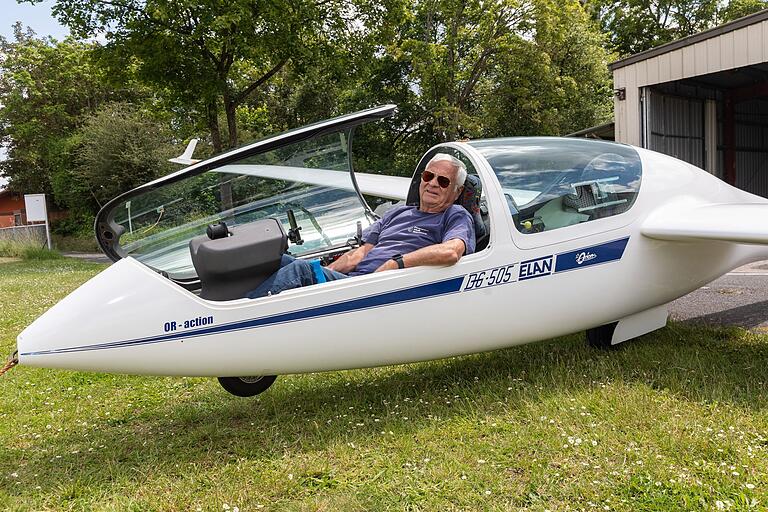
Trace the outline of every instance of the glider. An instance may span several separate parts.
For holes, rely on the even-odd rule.
[[[277,375],[386,365],[435,359],[513,346],[584,330],[591,345],[607,347],[642,335],[666,325],[667,304],[736,267],[768,256],[768,201],[733,187],[704,171],[672,157],[622,144],[574,138],[505,138],[442,143],[428,150],[407,178],[374,172],[360,126],[394,114],[396,106],[385,105],[292,130],[192,165],[114,198],[97,216],[95,230],[102,249],[115,263],[47,311],[17,337],[19,360],[22,365],[120,373],[217,377],[226,390],[242,397],[267,390]],[[258,299],[243,298],[247,292],[276,270],[282,253],[328,262],[360,244],[360,232],[392,204],[416,201],[419,178],[427,162],[438,151],[463,160],[476,183],[463,204],[475,215],[478,250],[451,266],[406,268],[305,287]]]

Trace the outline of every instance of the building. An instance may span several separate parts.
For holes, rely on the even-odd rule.
[[[0,229],[14,226],[27,225],[26,208],[24,194],[11,191],[7,189],[0,189]],[[67,210],[63,210],[51,204],[50,197],[47,201],[48,218],[51,223],[65,218],[69,215]]]
[[[26,224],[26,214],[24,198],[21,194],[4,189],[0,191],[0,228],[4,228],[9,227]]]
[[[648,50],[613,63],[609,66],[614,78],[615,140],[643,147],[674,156],[705,169],[737,187],[768,198],[768,9],[707,31]]]

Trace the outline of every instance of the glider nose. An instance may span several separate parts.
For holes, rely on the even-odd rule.
[[[163,278],[134,260],[128,258],[117,262],[78,288],[43,314],[17,336],[17,345],[21,364],[34,366],[75,368],[74,361],[85,356],[89,347],[111,341],[131,331],[144,332],[157,323],[151,321],[146,298],[161,295],[168,286]],[[156,314],[163,314],[155,308],[150,311]]]

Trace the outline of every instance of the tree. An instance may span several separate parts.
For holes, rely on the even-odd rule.
[[[611,78],[606,67],[611,55],[603,49],[605,40],[578,1],[535,0],[531,37],[517,40],[514,48],[503,56],[495,69],[484,104],[487,136],[512,135],[564,135],[608,120],[612,114],[612,97]]]
[[[33,31],[22,31],[21,25],[16,24],[14,42],[0,37],[0,135],[9,157],[0,163],[0,173],[10,179],[9,187],[17,191],[50,193],[54,191],[53,182],[57,180],[65,181],[71,167],[70,159],[73,142],[70,137],[79,125],[83,116],[94,111],[103,103],[116,97],[129,95],[124,91],[116,91],[105,84],[101,71],[92,64],[88,56],[95,43],[78,42],[71,39],[59,42],[49,38],[36,38]],[[61,198],[53,196],[60,203]]]
[[[768,0],[732,0],[723,6],[719,12],[719,22],[724,23],[755,13],[768,8]]]
[[[336,0],[277,0],[270,2],[255,0],[123,0],[119,2],[108,0],[57,0],[53,11],[74,33],[83,36],[103,33],[107,40],[102,56],[105,65],[116,71],[134,65],[139,77],[173,97],[178,108],[199,108],[204,114],[215,151],[238,145],[237,111],[253,93],[266,85],[290,60],[297,64],[310,61],[330,45],[338,45],[351,27],[376,13],[381,7],[361,1],[359,5]],[[223,110],[226,120],[226,132],[220,128],[218,115]]]
[[[604,40],[578,1],[531,0],[527,1],[506,0],[499,2],[441,0],[416,6],[411,23],[393,52],[401,62],[407,63],[409,84],[418,94],[412,117],[399,134],[402,139],[411,138],[421,149],[437,142],[465,137],[487,137],[532,134],[565,134],[609,117],[611,110],[610,79],[606,67],[610,55],[603,49]]]
[[[588,4],[594,18],[600,24],[603,31],[608,34],[612,49],[622,56],[637,53],[658,45],[696,33],[710,27],[717,13],[718,0],[588,0]]]
[[[603,48],[605,40],[578,2],[531,1],[524,3],[509,1],[492,3],[443,0],[412,5],[403,19],[391,19],[388,33],[371,35],[369,44],[357,55],[335,56],[319,65],[299,72],[291,64],[279,73],[266,94],[255,96],[248,109],[247,124],[257,132],[284,129],[341,112],[381,103],[396,103],[399,107],[396,117],[356,130],[353,147],[365,147],[365,155],[355,154],[355,167],[361,170],[409,175],[426,148],[437,143],[458,138],[534,134],[564,134],[608,119],[612,110],[610,79],[606,66],[610,56]]]
[[[420,135],[428,143],[482,134],[482,124],[476,115],[482,98],[479,93],[489,73],[497,64],[502,56],[510,51],[527,28],[530,20],[530,4],[514,0],[494,2],[451,0],[439,0],[417,4],[397,46],[391,49],[395,58],[408,64],[409,84],[418,92],[418,107],[408,125],[403,128],[401,139]]]
[[[761,0],[737,0],[726,2],[715,0],[584,0],[593,17],[609,37],[611,48],[621,56],[635,54],[659,45],[703,31],[720,24],[768,7],[768,2]]]
[[[81,206],[95,203],[98,209],[108,201],[120,194],[170,172],[172,168],[168,160],[173,154],[175,149],[168,128],[134,105],[121,102],[114,102],[104,106],[92,115],[87,117],[77,135],[78,143],[74,151],[75,161],[73,176],[79,187],[62,186],[58,196],[67,197],[68,204]],[[87,191],[87,197],[82,193]]]

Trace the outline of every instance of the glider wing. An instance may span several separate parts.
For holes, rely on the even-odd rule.
[[[677,208],[661,209],[645,220],[641,227],[641,233],[649,238],[676,241],[699,240],[717,240],[737,243],[758,244],[768,244],[768,203],[745,203],[739,204],[727,203],[722,204],[709,204],[683,209]]]
[[[273,165],[239,164],[230,164],[215,169],[216,172],[230,173],[304,183],[354,191],[349,171],[341,171]],[[382,175],[355,172],[355,177],[362,193],[394,200],[405,200],[407,195],[410,182],[410,178]]]

